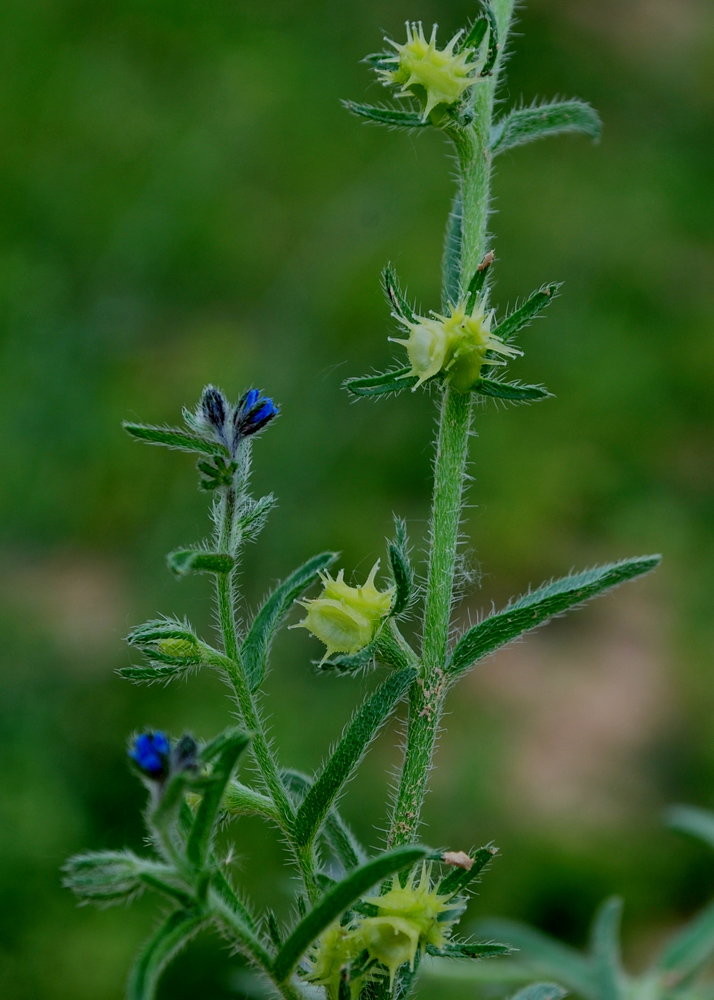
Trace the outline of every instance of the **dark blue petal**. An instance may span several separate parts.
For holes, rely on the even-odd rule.
[[[251,388],[245,396],[242,406],[243,412],[247,412],[255,406],[259,398],[260,394],[259,389]]]
[[[145,774],[155,778],[165,776],[168,770],[170,743],[164,733],[141,733],[135,740],[133,745],[129,751],[129,756]]]

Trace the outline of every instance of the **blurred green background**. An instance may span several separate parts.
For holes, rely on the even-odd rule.
[[[350,119],[338,100],[384,97],[359,58],[380,47],[382,29],[400,38],[406,17],[439,22],[444,42],[474,10],[465,2],[269,0],[5,0],[0,7],[0,239],[2,602],[0,698],[0,995],[6,1000],[119,1000],[131,955],[157,918],[155,900],[103,913],[77,907],[58,879],[66,855],[89,848],[141,846],[143,792],[125,764],[125,737],[144,724],[208,738],[226,723],[229,706],[221,682],[207,674],[171,688],[134,689],[114,673],[132,656],[121,640],[130,627],[159,612],[184,614],[209,630],[212,609],[206,580],[174,583],[163,565],[167,550],[203,537],[209,523],[189,457],[138,446],[121,433],[122,418],[172,422],[210,380],[235,396],[254,383],[278,399],[284,414],[255,448],[255,488],[278,492],[280,506],[245,560],[241,583],[252,607],[272,583],[318,549],[340,548],[348,573],[364,574],[382,551],[393,511],[407,517],[418,550],[425,535],[435,402],[425,394],[351,405],[339,381],[390,362],[390,320],[379,290],[378,271],[391,258],[423,308],[437,306],[442,234],[454,173],[439,135],[397,135]],[[714,11],[708,0],[534,0],[520,14],[503,101],[559,94],[590,99],[605,119],[601,144],[570,136],[518,150],[498,161],[493,222],[499,258],[495,301],[503,307],[547,280],[564,280],[563,296],[521,339],[528,352],[512,373],[547,385],[558,397],[527,410],[486,408],[478,414],[468,530],[473,578],[460,612],[464,619],[551,575],[618,556],[663,551],[661,571],[483,663],[452,697],[427,811],[426,841],[459,849],[494,840],[503,851],[468,913],[517,916],[579,944],[595,904],[610,891],[624,893],[626,946],[632,965],[714,891],[714,856],[662,828],[661,809],[671,801],[714,804],[714,281]],[[317,644],[303,632],[288,632],[277,642],[267,704],[282,761],[308,770],[317,766],[369,681],[314,676]],[[255,820],[233,824],[238,882],[288,916],[292,878],[275,837]],[[217,941],[200,939],[165,979],[162,997],[240,997],[241,969]],[[343,805],[348,818],[371,844],[381,843],[389,776],[398,761],[396,726],[375,745]]]

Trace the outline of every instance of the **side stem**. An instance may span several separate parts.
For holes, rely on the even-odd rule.
[[[271,748],[247,678],[243,669],[235,623],[235,598],[232,572],[217,575],[217,599],[220,624],[226,658],[225,667],[233,686],[244,724],[251,735],[251,749],[266,787],[277,811],[283,829],[295,854],[308,894],[312,897],[316,890],[314,879],[314,858],[311,850],[301,850],[293,844],[293,830],[295,812],[280,774],[279,768]],[[223,497],[218,532],[218,551],[228,551],[235,514],[237,497],[235,487],[227,487]]]

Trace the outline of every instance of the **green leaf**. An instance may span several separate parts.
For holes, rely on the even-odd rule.
[[[427,953],[435,957],[468,958],[475,959],[497,957],[511,954],[513,950],[510,946],[493,942],[459,942],[449,941],[440,949],[428,944],[426,949]]]
[[[552,302],[556,292],[561,286],[557,283],[552,283],[531,294],[524,304],[501,321],[494,331],[494,335],[506,342],[521,329],[527,325],[546,307]]]
[[[474,273],[470,281],[467,289],[465,309],[468,314],[472,313],[480,296],[488,275],[489,270],[495,259],[493,250],[486,254]]]
[[[322,672],[335,671],[342,674],[355,674],[370,667],[374,664],[378,642],[374,641],[353,654],[337,654],[328,659],[317,662],[318,669]]]
[[[663,972],[668,974],[667,981],[669,985],[673,985],[671,981],[673,974],[679,981],[699,971],[714,956],[714,903],[710,903],[670,941],[657,962],[657,967]]]
[[[460,300],[461,286],[462,225],[462,194],[458,191],[453,200],[447,223],[445,241],[442,262],[442,309],[447,309],[450,304],[455,304]]]
[[[324,839],[346,871],[357,867],[367,860],[366,852],[334,805],[329,811],[325,819],[321,832]],[[312,787],[313,781],[305,775],[292,770],[283,772],[283,777],[290,790],[296,795],[301,803],[308,790]]]
[[[498,848],[488,846],[477,850],[472,858],[473,863],[469,871],[455,866],[442,880],[439,886],[439,893],[443,895],[451,893],[462,892],[479,876],[498,853]]]
[[[327,893],[313,909],[309,911],[293,931],[276,957],[273,968],[275,979],[279,982],[285,981],[312,943],[332,921],[336,919],[356,900],[375,884],[387,877],[429,857],[432,853],[431,849],[421,846],[406,846],[385,853],[350,872],[348,876]]]
[[[591,951],[598,988],[599,1000],[622,1000],[625,994],[624,983],[624,976],[621,965],[619,935],[622,911],[622,899],[613,897],[604,902],[596,914],[591,931]]]
[[[572,948],[524,924],[508,920],[492,920],[478,921],[474,931],[480,936],[491,936],[507,943],[519,952],[517,963],[511,962],[505,963],[504,973],[513,965],[515,978],[521,979],[525,973],[532,977],[552,978],[559,981],[572,992],[588,1000],[600,1000],[591,959]]]
[[[388,544],[388,552],[391,571],[395,587],[395,595],[390,614],[396,618],[406,611],[411,601],[414,585],[414,572],[410,561],[406,523],[403,519],[395,518],[395,539]]]
[[[163,923],[141,951],[131,973],[127,988],[127,1000],[153,1000],[157,984],[162,971],[169,962],[207,922],[206,916],[185,910],[179,910],[172,913]]]
[[[256,615],[241,648],[241,660],[252,691],[256,691],[264,679],[266,661],[271,642],[281,623],[300,594],[317,579],[318,575],[332,564],[337,557],[337,553],[325,552],[307,561],[282,582],[268,597]]]
[[[231,554],[206,551],[201,549],[181,549],[170,553],[167,558],[168,566],[176,576],[181,577],[193,572],[205,572],[219,574],[225,574],[231,572],[235,565],[235,560]]]
[[[685,806],[675,806],[668,810],[666,814],[668,825],[674,829],[688,834],[702,841],[714,849],[714,812],[700,808]]]
[[[536,401],[552,396],[544,386],[524,385],[519,382],[505,382],[481,377],[475,384],[471,391],[486,396],[516,402]]]
[[[179,428],[145,425],[125,421],[122,426],[131,436],[150,444],[163,445],[173,449],[194,453],[196,452],[209,455],[229,456],[227,448],[217,442],[206,440]]]
[[[662,559],[658,554],[626,560],[596,568],[549,583],[517,599],[500,612],[491,615],[467,631],[458,642],[452,654],[447,670],[452,677],[460,675],[475,663],[504,645],[553,618],[622,583],[635,578],[656,568]]]
[[[281,949],[284,942],[280,926],[277,918],[275,914],[272,910],[267,910],[265,917],[266,929],[271,940],[277,950]]]
[[[527,108],[514,109],[493,127],[491,137],[491,148],[493,153],[497,154],[514,147],[545,137],[569,132],[585,134],[597,140],[601,133],[601,121],[596,111],[587,103],[577,100],[562,102],[555,102]]]
[[[483,0],[482,4],[484,11],[489,23],[489,39],[485,62],[480,74],[482,77],[491,75],[498,58],[499,48],[498,29],[497,20],[488,0]]]
[[[430,125],[429,119],[424,120],[418,113],[406,111],[380,106],[370,106],[347,100],[342,101],[345,108],[357,116],[362,117],[374,123],[399,128],[419,128]]]
[[[457,46],[457,50],[460,52],[470,48],[475,50],[479,48],[485,36],[489,26],[489,22],[485,17],[481,16],[475,20],[462,42]]]
[[[528,985],[517,992],[513,995],[512,1000],[562,1000],[567,995],[567,991],[557,984],[551,983],[537,983]]]
[[[383,270],[381,277],[383,291],[396,318],[414,321],[415,311],[407,299],[401,288],[394,266],[390,261]]]
[[[166,682],[185,677],[191,669],[191,665],[166,664],[162,663],[150,663],[143,665],[133,665],[120,668],[116,672],[123,678],[135,683],[145,683]]]
[[[203,790],[201,801],[197,809],[187,844],[186,853],[189,861],[195,868],[202,868],[211,844],[217,818],[225,791],[240,756],[250,742],[250,738],[242,731],[234,729],[223,734],[223,744],[220,749],[212,758],[212,770]]]
[[[346,729],[334,752],[308,792],[296,815],[294,831],[295,840],[302,848],[312,842],[328,812],[346,783],[354,773],[367,748],[416,677],[416,672],[412,667],[392,673],[385,681],[361,706]]]
[[[343,383],[343,388],[354,395],[359,396],[376,396],[402,392],[407,389],[411,389],[416,385],[418,380],[417,376],[410,376],[411,368],[405,367],[371,376],[347,378]]]

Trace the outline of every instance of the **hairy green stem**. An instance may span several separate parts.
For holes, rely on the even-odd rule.
[[[226,657],[224,666],[233,686],[244,724],[251,735],[251,749],[275,808],[282,828],[292,849],[309,896],[314,899],[317,889],[314,877],[315,861],[312,847],[300,848],[294,842],[293,832],[295,811],[281,776],[277,762],[273,754],[247,678],[242,664],[235,622],[235,597],[232,573],[217,574],[217,597],[220,624]],[[218,551],[228,551],[235,517],[236,491],[234,487],[228,487],[223,495],[218,530]]]
[[[442,401],[435,460],[429,563],[426,591],[420,676],[411,691],[405,753],[389,836],[390,846],[396,846],[413,841],[420,823],[421,812],[447,688],[444,671],[451,618],[459,527],[462,511],[472,405],[470,396],[447,386]],[[476,84],[473,102],[474,120],[470,126],[451,132],[459,163],[462,212],[460,287],[464,291],[485,253],[490,196],[491,166],[490,139],[499,57],[493,76]],[[493,6],[499,26],[500,49],[507,35],[514,0],[495,0]]]

